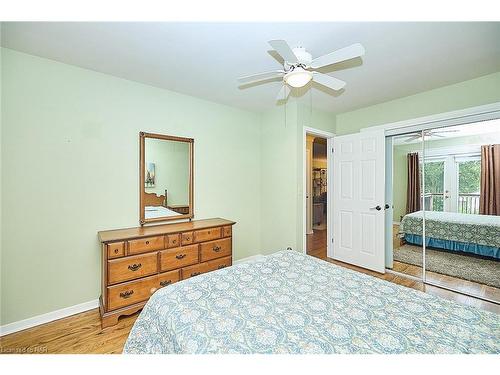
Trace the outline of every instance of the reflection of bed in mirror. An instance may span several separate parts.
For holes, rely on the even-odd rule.
[[[148,222],[157,222],[166,220],[193,219],[193,149],[194,139],[140,132],[140,161],[139,165],[140,181],[140,222],[142,226]]]
[[[149,193],[143,192],[145,208],[145,218],[148,219],[177,216],[181,215],[181,214],[167,207],[167,194],[165,191],[165,195],[159,195],[159,196],[155,193]]]
[[[449,212],[425,211],[426,228],[426,246],[455,252],[466,253],[489,257],[500,260],[500,216],[454,213]],[[400,229],[400,233],[403,234],[406,242],[412,244],[422,246],[422,229],[423,215],[421,210],[404,216],[401,223]]]
[[[165,191],[165,195],[159,195],[159,196],[155,193],[150,193],[144,192],[143,195],[144,202],[145,206],[162,206],[166,207],[166,193]]]

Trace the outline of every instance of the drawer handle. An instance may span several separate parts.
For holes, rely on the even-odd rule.
[[[170,280],[164,280],[166,281],[161,281],[160,284],[163,288],[164,287],[170,284],[171,284],[172,281]]]
[[[117,249],[115,249],[114,252],[116,254],[118,254],[119,250]]]
[[[133,296],[134,291],[132,290],[128,290],[130,291],[127,291],[120,293],[120,297],[126,299],[130,297],[132,294]]]
[[[132,271],[136,271],[143,266],[142,265],[140,262],[139,264],[135,264],[131,265],[128,266],[128,269]]]
[[[145,244],[148,245],[149,245],[149,241],[146,241]]]
[[[197,276],[201,274],[201,272],[193,272],[195,273],[191,273],[191,277]]]
[[[222,264],[218,266],[218,269],[221,269],[226,267],[228,265]]]
[[[180,260],[181,259],[182,259],[186,257],[186,254],[180,254],[176,255],[176,258]]]
[[[216,247],[213,247],[213,251],[215,252],[219,252],[221,249],[222,248],[218,246],[214,246]]]
[[[190,237],[188,236],[186,236],[185,239],[186,241],[190,241]]]

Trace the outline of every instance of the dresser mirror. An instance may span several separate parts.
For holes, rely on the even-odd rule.
[[[140,224],[162,221],[184,219],[193,217],[193,153],[194,139],[140,132]]]

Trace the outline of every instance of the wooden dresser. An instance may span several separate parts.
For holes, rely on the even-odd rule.
[[[140,310],[155,291],[178,281],[232,265],[232,226],[235,222],[217,218],[187,222],[98,232],[99,239],[102,245],[102,284],[100,302],[101,323],[103,328],[117,324],[120,315],[128,315]]]

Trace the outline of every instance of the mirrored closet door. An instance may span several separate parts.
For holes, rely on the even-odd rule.
[[[424,279],[426,283],[446,288],[475,297],[500,302],[500,120],[488,121],[434,129],[423,132],[423,150],[422,167],[423,179],[425,266]]]
[[[500,302],[500,119],[483,122],[431,129],[389,137],[387,144],[392,154],[391,189],[388,194],[392,199],[392,242],[386,245],[386,267],[398,275],[457,292],[467,296],[478,297],[489,301]]]
[[[421,160],[423,148],[422,133],[416,132],[392,137],[392,191],[392,212],[393,216],[392,231],[393,238],[392,243],[392,248],[387,253],[393,260],[386,263],[387,267],[396,272],[422,280],[423,275],[423,249],[422,242],[423,222],[422,213],[423,197],[421,193],[423,188],[422,181]]]

